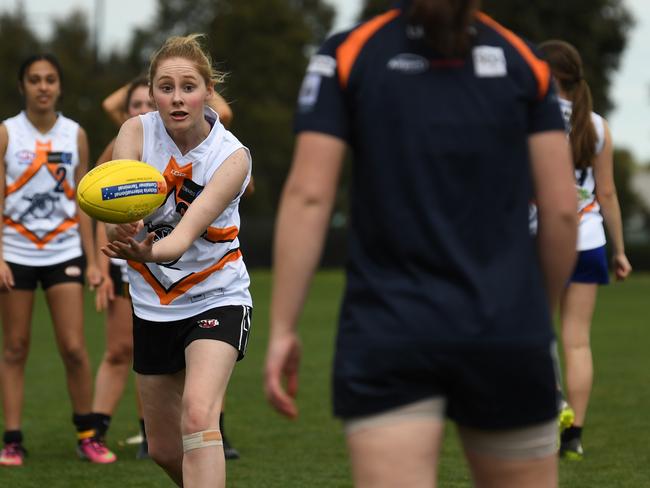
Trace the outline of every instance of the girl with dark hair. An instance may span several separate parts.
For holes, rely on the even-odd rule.
[[[346,148],[353,152],[347,280],[341,311],[334,364],[334,414],[343,419],[356,487],[436,487],[438,459],[446,417],[455,420],[476,487],[557,487],[557,397],[551,314],[574,263],[576,227],[575,198],[569,148],[548,67],[526,42],[478,10],[478,0],[405,0],[395,9],[327,40],[309,64],[298,100],[294,159],[282,196],[276,225],[270,338],[265,369],[266,395],[274,407],[288,417],[295,418],[301,345],[295,329],[322,248]],[[528,198],[536,195],[541,223],[537,246],[528,233]]]
[[[578,260],[568,285],[563,291],[560,302],[561,332],[565,363],[566,388],[568,403],[576,415],[573,424],[562,432],[560,454],[567,459],[582,459],[583,453],[581,438],[593,380],[593,364],[590,343],[590,330],[599,284],[607,284],[609,280],[605,248],[606,240],[603,219],[610,238],[613,268],[617,280],[624,280],[632,270],[625,253],[620,209],[613,177],[613,148],[610,131],[604,118],[592,112],[592,101],[590,89],[584,77],[582,61],[578,51],[569,43],[559,40],[551,40],[540,45],[540,49],[549,64],[559,92],[561,108],[567,125],[574,163],[579,217],[577,246]]]
[[[0,305],[2,316],[3,341],[2,362],[0,366],[4,422],[4,447],[0,453],[0,466],[19,466],[23,464],[25,453],[21,424],[24,390],[24,375],[30,340],[31,317],[34,301],[34,292],[39,283],[44,291],[52,319],[58,348],[64,364],[67,384],[73,410],[73,421],[77,430],[79,456],[94,463],[111,463],[115,458],[94,435],[91,411],[92,389],[91,370],[83,335],[83,293],[84,275],[91,288],[100,285],[101,275],[96,265],[91,220],[77,208],[74,187],[87,170],[88,145],[85,131],[76,123],[55,110],[62,91],[60,66],[52,55],[36,55],[25,61],[19,71],[19,89],[24,98],[25,110],[0,124],[0,205],[3,215],[0,225]]]

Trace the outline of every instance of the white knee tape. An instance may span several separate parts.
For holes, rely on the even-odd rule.
[[[183,449],[185,453],[191,450],[213,446],[219,446],[223,445],[222,437],[220,430],[207,430],[183,436]]]

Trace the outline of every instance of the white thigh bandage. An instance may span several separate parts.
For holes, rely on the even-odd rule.
[[[222,438],[220,430],[207,430],[183,436],[183,451],[187,452],[191,450],[213,446],[222,446],[223,444]]]

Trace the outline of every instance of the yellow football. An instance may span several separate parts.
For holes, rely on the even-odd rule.
[[[88,172],[81,180],[77,188],[77,200],[80,208],[87,214],[97,220],[110,223],[126,223],[138,221],[155,211],[165,200],[167,191],[166,183],[162,174],[155,168],[143,162],[132,160],[114,160],[100,165]]]

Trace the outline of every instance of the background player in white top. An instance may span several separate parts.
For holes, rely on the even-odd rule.
[[[608,278],[603,220],[607,229],[612,249],[612,266],[617,280],[624,280],[631,271],[631,266],[625,254],[621,216],[613,175],[613,147],[610,132],[605,120],[592,112],[592,101],[589,87],[585,80],[580,55],[574,47],[564,41],[554,40],[543,43],[540,48],[550,66],[558,87],[562,110],[568,126],[574,161],[579,214],[578,235],[578,262],[568,285],[563,292],[560,303],[561,317],[561,334],[564,352],[567,398],[575,413],[574,424],[562,432],[560,455],[572,459],[582,459],[581,434],[585,419],[593,378],[593,367],[590,343],[590,328],[596,300],[598,284],[607,284]]]
[[[0,205],[3,213],[0,229],[0,307],[2,311],[3,351],[1,366],[5,447],[0,454],[0,465],[16,466],[22,464],[25,452],[22,446],[21,415],[23,405],[24,373],[29,348],[31,317],[37,283],[41,282],[51,314],[58,348],[62,357],[79,440],[79,454],[93,462],[102,463],[112,462],[115,458],[94,437],[91,414],[92,386],[91,371],[83,334],[83,269],[91,289],[99,284],[101,276],[95,262],[94,246],[90,219],[79,211],[74,196],[76,183],[86,172],[88,160],[88,145],[85,132],[77,123],[56,112],[55,107],[61,93],[61,72],[57,61],[52,55],[36,55],[26,60],[19,71],[19,89],[25,101],[25,111],[0,125]]]
[[[111,422],[111,418],[122,395],[131,368],[133,348],[132,327],[132,310],[128,292],[128,280],[125,260],[109,259],[100,252],[97,258],[103,277],[102,283],[96,290],[96,307],[98,311],[106,310],[106,349],[97,372],[93,402],[93,412],[96,429],[100,438],[104,439]],[[155,110],[149,91],[147,77],[139,77],[107,97],[102,106],[113,120],[119,119],[119,126],[129,118]],[[148,457],[148,452],[140,402],[137,396],[142,439],[136,456],[140,459]],[[99,221],[96,226],[96,244],[98,249],[107,244],[105,225]],[[113,159],[114,138],[107,146],[97,160],[97,166]]]
[[[129,277],[134,307],[134,363],[144,408],[150,455],[178,485],[189,486],[225,486],[225,465],[218,426],[218,416],[235,360],[243,356],[250,327],[248,277],[237,245],[238,223],[237,205],[249,179],[251,163],[248,151],[221,125],[215,112],[203,108],[214,92],[215,76],[209,59],[198,44],[196,35],[170,38],[153,57],[149,73],[151,92],[159,111],[128,120],[123,126],[117,138],[113,157],[142,160],[164,171],[170,192],[167,200],[155,213],[138,223],[107,227],[110,243],[103,251],[110,256],[130,259]],[[140,243],[132,238],[139,233]]]

